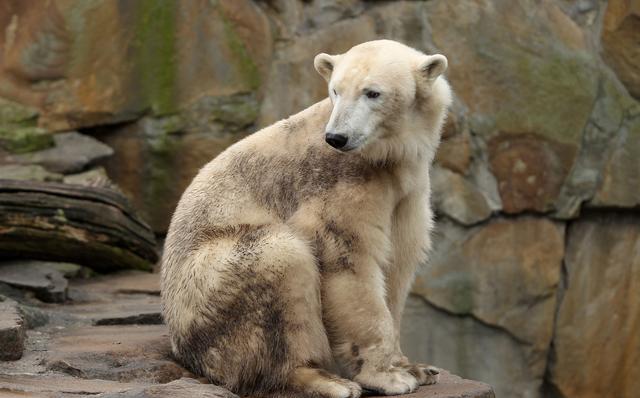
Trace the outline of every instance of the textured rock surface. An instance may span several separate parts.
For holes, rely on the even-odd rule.
[[[5,283],[11,286],[29,290],[34,292],[37,298],[45,302],[64,302],[67,297],[67,288],[68,284],[62,273],[48,262],[34,261],[12,261],[0,262],[0,282]]]
[[[17,156],[11,157],[9,161],[13,161],[23,164],[38,164],[53,172],[65,174],[79,172],[100,160],[107,158],[113,154],[113,149],[91,137],[74,132],[62,133],[53,135],[54,146],[40,151],[31,152]]]
[[[633,397],[640,389],[640,340],[637,335],[640,322],[640,217],[621,214],[591,216],[572,224],[568,231],[569,238],[565,260],[567,280],[561,299],[555,328],[554,353],[551,366],[552,384],[566,397]],[[625,370],[621,372],[602,371],[610,367]]]
[[[0,295],[0,361],[13,361],[22,358],[25,343],[26,329],[25,323],[16,303],[12,300],[7,299]]]
[[[223,388],[208,384],[203,384],[194,379],[188,378],[182,378],[166,384],[135,388],[133,389],[120,392],[108,393],[104,393],[97,396],[101,398],[162,398],[184,397],[219,398],[235,398],[238,396]]]
[[[40,307],[48,316],[48,321],[28,332],[24,354],[20,360],[10,363],[0,363],[0,396],[55,397],[90,396],[131,398],[136,397],[219,397],[233,398],[237,396],[222,388],[204,383],[172,360],[166,326],[161,324],[149,325],[143,317],[129,318],[130,324],[99,325],[94,321],[118,313],[124,317],[128,313],[143,313],[151,310],[158,314],[160,309],[159,290],[159,275],[130,271],[112,275],[71,280],[71,303],[44,306],[26,297],[19,297],[26,303]],[[459,398],[494,398],[492,388],[486,384],[463,379],[442,370],[440,382],[433,386],[427,386],[414,393],[410,397]],[[0,343],[4,343],[2,331],[7,319],[3,305],[9,302],[0,303]],[[17,305],[13,303],[12,314],[16,314]]]
[[[28,165],[8,164],[9,165],[0,166],[0,179],[30,180],[35,181],[49,181],[58,182],[62,181],[63,177],[61,174],[49,172],[41,166],[32,164]]]
[[[449,222],[440,222],[435,235],[434,248],[429,265],[421,270],[416,280],[413,291],[434,306],[454,315],[469,316],[468,324],[474,323],[474,319],[485,325],[504,330],[512,339],[524,345],[517,350],[525,359],[527,385],[541,387],[545,370],[549,347],[552,338],[556,304],[556,290],[559,284],[564,250],[564,226],[544,219],[523,217],[515,219],[498,219],[474,228],[466,229]],[[513,352],[506,350],[487,351],[488,355],[501,359],[505,365],[493,368],[491,378],[485,380],[496,385],[499,391],[512,375]],[[405,342],[407,347],[420,346],[415,340]],[[425,353],[418,349],[415,354],[426,360]],[[456,367],[467,366],[464,359]],[[476,372],[471,377],[481,377]],[[440,358],[428,360],[433,362]]]
[[[433,194],[433,204],[437,212],[444,214],[458,222],[465,225],[473,225],[490,217],[491,213],[491,209],[484,196],[481,192],[462,176],[446,169],[438,168],[434,168],[431,173]]]
[[[633,0],[610,0],[607,5],[602,34],[602,39],[606,62],[612,66],[631,94],[636,98],[640,98],[640,49],[638,45],[640,41],[640,3]]]
[[[452,314],[438,309],[417,296],[411,296],[407,304],[402,335],[403,345],[408,348],[407,354],[416,360],[436,364],[444,368],[455,367],[467,375],[466,377],[484,381],[494,386],[496,397],[536,396],[540,386],[540,381],[530,375],[526,363],[526,356],[522,346],[506,332],[478,321],[472,317]]]

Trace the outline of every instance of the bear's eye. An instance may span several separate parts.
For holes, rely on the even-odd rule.
[[[335,89],[333,89],[333,93],[336,97],[337,95],[337,93]]]
[[[380,93],[376,91],[371,90],[367,90],[366,93],[367,98],[372,99],[378,98],[380,95]]]

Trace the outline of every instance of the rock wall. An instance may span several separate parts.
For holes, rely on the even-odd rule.
[[[106,160],[95,154],[73,169],[75,173],[100,165],[133,201],[158,233],[164,232],[178,197],[200,167],[234,141],[326,97],[326,86],[311,66],[314,55],[320,52],[339,53],[362,41],[383,37],[399,40],[427,52],[443,52],[450,60],[448,76],[456,95],[433,172],[434,200],[438,216],[432,260],[421,269],[407,310],[403,341],[409,356],[448,368],[462,376],[487,381],[504,397],[633,397],[640,385],[640,141],[640,2],[635,0],[457,0],[397,1],[201,0],[79,1],[5,0],[0,5],[0,97],[0,162],[24,164],[57,146],[49,133],[76,130],[108,144],[115,152]],[[71,171],[52,170],[41,162],[38,169],[21,169],[36,179],[60,179]]]

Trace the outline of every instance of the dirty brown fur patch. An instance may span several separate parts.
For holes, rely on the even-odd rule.
[[[238,237],[229,265],[218,275],[221,280],[220,287],[210,299],[206,308],[200,308],[199,320],[185,336],[178,336],[177,353],[180,361],[196,374],[210,376],[213,382],[222,384],[243,395],[259,391],[270,391],[282,387],[290,370],[286,367],[289,350],[286,334],[289,327],[285,316],[287,305],[280,293],[285,274],[272,269],[256,271],[256,265],[261,259],[261,239],[267,233],[263,227],[247,229]],[[236,343],[238,338],[259,340],[255,347]]]
[[[312,197],[321,196],[326,193],[340,181],[356,184],[362,184],[370,180],[376,171],[375,167],[359,157],[347,156],[339,153],[310,146],[302,156],[298,158],[287,156],[266,157],[258,153],[248,153],[240,154],[234,158],[230,165],[231,173],[246,185],[257,202],[273,212],[283,221],[288,219],[297,209],[300,203]]]
[[[355,266],[351,258],[352,254],[359,244],[359,239],[357,235],[338,226],[335,221],[330,220],[325,223],[322,231],[317,231],[315,240],[316,250],[319,260],[319,265],[321,273],[332,273],[346,271],[355,273]],[[326,253],[326,249],[329,244],[337,254],[334,258],[327,258]]]

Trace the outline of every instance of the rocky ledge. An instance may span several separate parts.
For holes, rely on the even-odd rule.
[[[66,265],[64,276],[70,278],[66,292],[66,300],[60,303],[43,303],[38,298],[38,292],[21,286],[0,281],[0,344],[4,361],[0,361],[0,396],[41,397],[78,397],[82,396],[103,397],[237,397],[221,387],[208,384],[180,366],[171,359],[167,331],[160,318],[159,274],[131,271],[96,277],[77,269],[69,272],[70,266]],[[467,380],[443,371],[439,384],[424,387],[409,396],[414,398],[423,397],[495,397],[491,387],[483,383]],[[55,268],[55,263],[41,263],[37,269]]]

